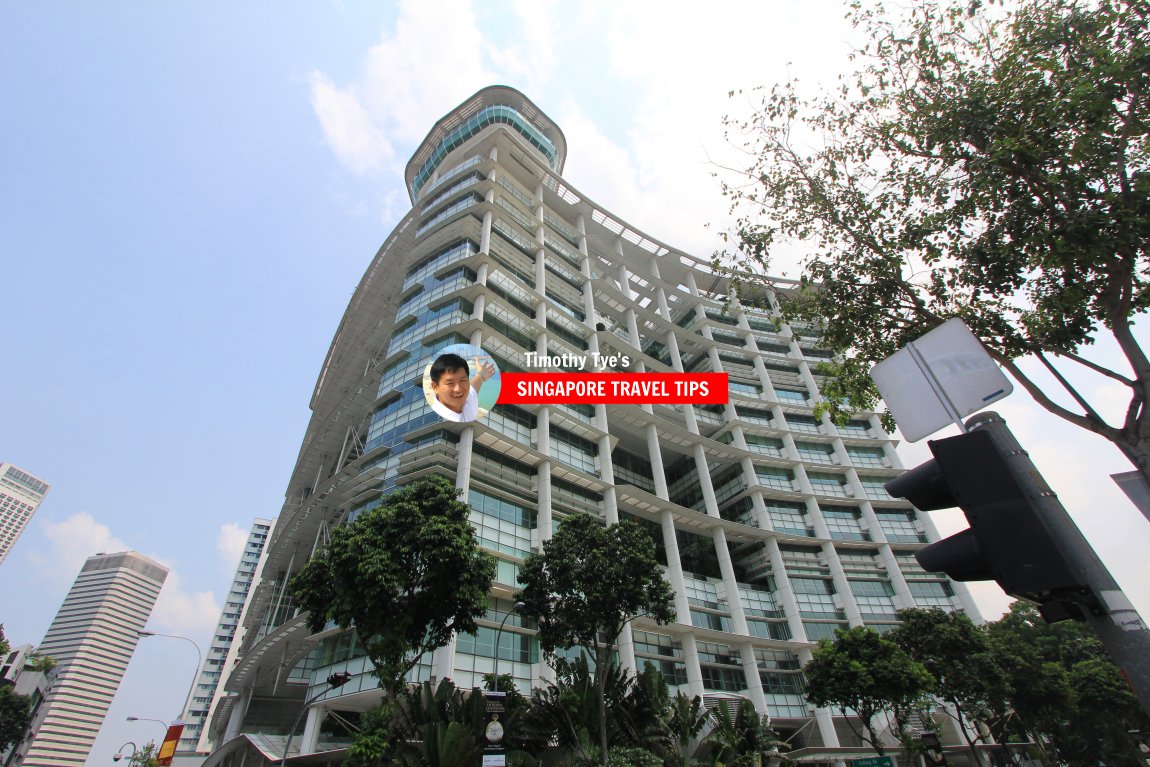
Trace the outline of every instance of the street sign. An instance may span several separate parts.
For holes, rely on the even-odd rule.
[[[1011,393],[1012,385],[970,330],[958,318],[953,318],[917,339],[873,367],[870,375],[907,441],[915,442],[952,423],[960,423],[961,419],[986,407]]]
[[[848,760],[853,767],[896,767],[893,756],[874,756],[876,757],[858,758]]]

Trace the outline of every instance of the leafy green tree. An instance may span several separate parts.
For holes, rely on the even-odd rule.
[[[890,712],[901,735],[908,716],[932,685],[931,675],[922,664],[912,658],[894,642],[868,626],[856,626],[845,630],[837,629],[833,640],[821,640],[803,671],[807,687],[806,698],[816,706],[837,708],[858,736],[882,755],[886,752],[875,719],[882,711]],[[857,715],[865,732],[855,729],[850,712]]]
[[[1010,7],[978,0],[919,0],[900,19],[888,17],[880,4],[853,2],[849,16],[868,41],[856,55],[861,67],[836,90],[811,98],[801,97],[793,81],[764,90],[750,120],[728,120],[728,130],[741,136],[753,162],[723,189],[740,215],[728,236],[736,247],[735,266],[763,275],[776,245],[785,240],[810,242],[816,255],[808,257],[799,289],[779,291],[784,316],[822,326],[824,343],[840,355],[833,380],[823,391],[834,417],[877,404],[868,368],[950,317],[962,318],[994,357],[1043,408],[1114,443],[1145,476],[1150,468],[1150,362],[1131,325],[1150,305],[1150,66],[1150,6],[1140,0],[1024,0]],[[1065,376],[1073,368],[1121,385],[1129,396],[1122,422],[1110,424]],[[1129,370],[1107,368],[1085,355],[1089,346],[1106,335],[1124,356]],[[1031,356],[1059,382],[1045,387],[1017,362]],[[1064,393],[1075,401],[1076,407],[1063,406]]]
[[[986,632],[976,625],[964,614],[936,609],[916,609],[900,611],[901,624],[887,636],[915,660],[923,664],[934,680],[928,692],[936,699],[951,704],[947,712],[957,720],[959,730],[967,740],[975,764],[980,763],[975,744],[984,738],[971,737],[967,727],[975,721],[987,721],[1006,714],[1009,691],[1002,669],[996,663]]]
[[[319,632],[330,620],[345,630],[354,625],[385,689],[398,690],[406,673],[418,663],[423,654],[447,644],[453,632],[475,633],[477,618],[485,614],[496,567],[493,558],[479,549],[474,531],[468,521],[470,507],[458,499],[458,490],[444,477],[430,476],[398,489],[384,497],[380,505],[362,514],[349,524],[334,531],[327,547],[316,554],[290,582],[297,604],[308,613],[309,629]]]
[[[157,745],[153,742],[149,741],[142,747],[133,752],[128,761],[128,767],[158,767],[158,750]]]
[[[549,657],[554,657],[556,649],[580,646],[592,653],[596,683],[600,761],[605,765],[609,746],[605,692],[612,661],[612,649],[623,628],[637,616],[645,616],[662,625],[674,620],[673,595],[657,563],[654,541],[638,523],[626,521],[608,527],[589,515],[575,515],[564,520],[540,553],[529,555],[519,572],[523,590],[517,597],[527,605],[525,612],[538,618],[540,645]]]
[[[1009,728],[1013,725],[1023,729],[1047,752],[1042,760],[1080,767],[1094,767],[1100,763],[1133,766],[1142,763],[1129,731],[1150,729],[1150,717],[1142,710],[1133,692],[1088,626],[1075,620],[1047,625],[1032,604],[1017,601],[1003,618],[986,626],[990,645],[1008,686],[1010,710],[1004,721],[988,721],[997,741],[1022,734]]]
[[[0,683],[0,753],[21,740],[31,721],[31,699],[27,696],[17,695],[9,685]],[[0,623],[0,658],[5,658],[11,649],[4,635],[3,625]]]

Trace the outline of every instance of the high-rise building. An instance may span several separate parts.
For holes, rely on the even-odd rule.
[[[873,414],[861,413],[841,427],[816,413],[824,352],[806,329],[783,324],[774,292],[765,289],[755,307],[739,302],[726,275],[626,223],[562,179],[566,142],[561,130],[524,95],[508,87],[481,90],[436,123],[409,161],[405,176],[413,207],[384,242],[355,291],[322,367],[311,402],[313,414],[244,620],[247,633],[223,686],[231,694],[212,716],[218,747],[205,765],[240,765],[250,749],[277,761],[288,746],[287,732],[305,700],[309,705],[302,732],[292,733],[290,755],[334,749],[349,739],[320,732],[325,714],[366,708],[378,700],[377,680],[352,633],[332,630],[311,637],[286,588],[289,580],[335,528],[373,506],[394,487],[431,472],[451,477],[465,495],[481,545],[499,560],[489,611],[476,636],[459,636],[412,671],[411,680],[450,679],[468,689],[493,670],[497,627],[508,617],[498,648],[500,667],[525,691],[549,674],[529,624],[512,612],[519,565],[568,516],[589,513],[609,523],[635,519],[651,530],[675,598],[677,621],[663,627],[639,619],[621,636],[617,656],[632,673],[652,663],[675,689],[713,701],[746,697],[815,761],[851,746],[849,730],[830,710],[812,710],[804,698],[801,671],[815,641],[851,625],[894,626],[899,608],[926,606],[975,612],[966,590],[917,566],[913,552],[938,536],[929,519],[884,492],[883,483],[901,471],[893,443]],[[625,357],[614,369],[639,372],[717,372],[729,375],[729,402],[718,405],[497,405],[473,422],[449,422],[432,410],[425,395],[423,372],[442,349],[459,344],[481,347],[505,373],[530,369],[535,357]],[[353,674],[350,683],[331,691],[324,681],[335,671]]]
[[[24,530],[49,489],[50,485],[9,463],[0,462],[0,564],[3,563],[16,540]]]
[[[234,658],[233,646],[245,604],[265,547],[266,540],[274,521],[257,518],[253,523],[242,552],[215,631],[202,667],[194,683],[190,698],[181,718],[186,723],[176,752],[203,752],[211,748],[203,725],[213,702],[223,694],[219,687],[223,670],[228,667],[229,657]]]
[[[166,578],[168,568],[136,552],[100,554],[88,558],[38,648],[36,654],[53,658],[58,664],[43,703],[10,763],[16,767],[80,767],[84,764],[128,664]]]

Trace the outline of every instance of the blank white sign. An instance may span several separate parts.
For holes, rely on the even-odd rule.
[[[870,375],[906,439],[915,442],[1003,398],[1012,392],[1013,386],[979,341],[960,319],[954,317],[871,368]]]

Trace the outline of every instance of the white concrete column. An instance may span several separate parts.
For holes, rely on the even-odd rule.
[[[618,637],[617,644],[620,666],[633,675],[637,675],[639,671],[634,649],[634,643],[631,624],[627,623]]]
[[[800,609],[792,587],[782,554],[776,538],[772,537],[767,540],[766,544],[768,555],[772,565],[772,573],[776,588],[775,594],[776,602],[782,606],[793,641],[804,642],[808,641],[802,621]]]
[[[474,427],[468,425],[461,433],[457,448],[457,465],[455,485],[461,492],[462,498],[466,501],[469,489],[470,474],[473,455],[474,435]]]
[[[311,754],[317,751],[318,738],[320,731],[320,726],[326,714],[326,707],[322,704],[315,704],[308,709],[303,732],[299,740],[299,755]]]
[[[832,543],[826,541],[821,547],[823,555],[827,561],[834,585],[840,597],[843,609],[850,626],[859,626],[864,624],[860,609],[855,599],[848,579]]]
[[[484,254],[488,254],[490,246],[493,215],[491,211],[487,211],[483,217],[481,228],[481,233],[479,247],[479,251]]]
[[[749,631],[739,591],[738,584],[724,530],[720,527],[716,527],[712,533],[713,544],[715,548],[728,606],[731,616],[733,632],[742,635],[748,635]]]
[[[762,713],[767,713],[767,705],[757,662],[754,653],[754,645],[750,642],[746,642],[739,645],[739,650],[743,668],[747,680],[749,697],[757,712]]]
[[[693,633],[686,633],[679,638],[683,648],[684,662],[688,684],[688,695],[703,697],[705,691],[696,641]]]

